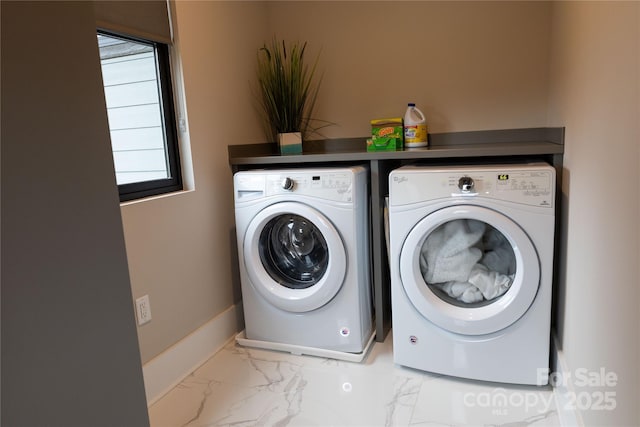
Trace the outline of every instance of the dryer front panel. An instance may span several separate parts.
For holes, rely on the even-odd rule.
[[[253,287],[271,304],[283,310],[294,312],[307,312],[321,307],[330,301],[341,288],[346,272],[346,251],[340,235],[333,225],[322,213],[305,204],[293,202],[281,202],[267,207],[259,212],[250,223],[244,238],[244,263]]]
[[[540,278],[540,264],[534,245],[524,231],[507,216],[488,208],[471,205],[461,205],[443,208],[427,215],[408,234],[400,253],[400,273],[402,286],[413,306],[428,320],[447,331],[468,335],[482,335],[496,332],[513,324],[529,309],[537,294]]]

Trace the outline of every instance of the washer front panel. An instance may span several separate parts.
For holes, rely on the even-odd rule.
[[[330,301],[339,291],[344,281],[346,272],[346,251],[340,235],[331,222],[321,213],[315,209],[302,203],[290,202],[279,202],[264,208],[251,220],[244,237],[243,251],[244,261],[252,286],[271,304],[280,309],[292,312],[308,312],[321,307]],[[305,253],[307,249],[291,249],[302,244],[300,234],[293,230],[291,239],[299,242],[265,242],[265,239],[284,239],[286,234],[282,231],[283,227],[296,227],[296,220],[298,225],[313,231],[317,245],[315,252]],[[289,257],[278,262],[265,262],[265,243],[274,247],[290,246],[292,254],[280,254]],[[288,222],[287,226],[279,225],[281,231],[274,233],[268,228],[283,221]]]
[[[540,279],[540,263],[535,247],[524,231],[514,222],[503,214],[488,208],[472,205],[457,205],[443,208],[429,214],[416,224],[411,230],[403,243],[399,258],[400,276],[403,288],[412,304],[423,317],[441,328],[454,333],[468,335],[482,335],[496,332],[513,324],[526,312],[535,299]],[[469,220],[484,224],[496,230],[509,241],[515,262],[515,272],[508,290],[503,294],[482,304],[455,304],[435,292],[424,278],[424,266],[425,261],[423,249],[428,238],[437,230],[448,223],[460,220]],[[451,271],[455,271],[455,267],[450,266]]]

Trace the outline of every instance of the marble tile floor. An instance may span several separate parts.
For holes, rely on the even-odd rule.
[[[238,346],[234,340],[149,408],[151,427],[258,426],[394,426],[560,426],[552,389],[548,387],[518,386],[458,379],[405,368],[393,363],[391,333],[383,343],[375,343],[366,359],[361,364]]]

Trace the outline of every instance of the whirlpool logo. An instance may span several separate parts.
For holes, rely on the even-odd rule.
[[[394,177],[393,175],[393,182],[399,184],[403,182],[404,182],[408,181],[408,177],[399,175],[395,175]]]

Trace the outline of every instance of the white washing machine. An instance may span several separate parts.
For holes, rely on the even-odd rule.
[[[361,360],[374,339],[370,271],[368,179],[366,168],[359,167],[245,171],[234,174],[236,231],[246,331],[236,340],[243,345],[357,361]]]
[[[464,378],[507,383],[541,385],[546,384],[549,361],[555,203],[555,170],[546,163],[490,166],[402,167],[391,172],[389,178],[389,219],[394,359],[397,364],[426,371]]]

